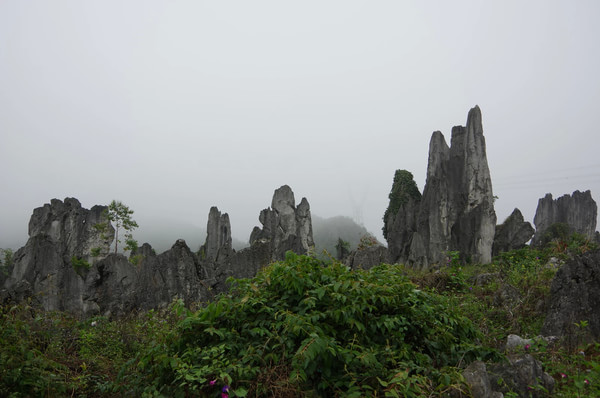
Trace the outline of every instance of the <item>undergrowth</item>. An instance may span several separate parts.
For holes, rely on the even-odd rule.
[[[490,265],[461,265],[455,252],[448,253],[449,263],[435,271],[417,271],[398,265],[382,265],[367,271],[352,271],[338,262],[326,263],[311,257],[288,254],[286,260],[268,266],[253,279],[230,280],[231,290],[204,307],[192,312],[177,300],[165,311],[153,311],[117,320],[100,317],[81,320],[61,312],[43,312],[29,303],[0,306],[0,397],[115,397],[126,396],[167,397],[272,396],[277,397],[312,396],[467,397],[470,393],[461,371],[475,359],[496,361],[509,333],[536,340],[527,349],[556,381],[553,397],[600,396],[600,343],[575,338],[573,345],[548,344],[534,337],[539,334],[547,306],[551,281],[562,260],[572,254],[570,250],[588,251],[589,244],[551,242],[545,250],[526,248],[499,255]],[[587,328],[586,322],[580,322],[575,330]]]

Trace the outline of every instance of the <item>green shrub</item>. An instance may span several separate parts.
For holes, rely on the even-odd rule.
[[[72,256],[71,260],[71,264],[74,270],[80,275],[84,272],[90,269],[91,266],[89,262],[82,258],[78,258],[77,256]]]
[[[147,387],[138,393],[180,396],[217,393],[223,385],[231,386],[231,396],[300,395],[304,394],[359,396],[382,394],[393,396],[418,396],[450,388],[462,388],[462,380],[457,373],[446,369],[491,353],[477,348],[472,343],[479,335],[472,323],[449,306],[446,298],[421,291],[404,276],[398,266],[382,265],[367,271],[352,271],[336,261],[326,266],[317,259],[288,252],[285,261],[272,264],[252,279],[230,280],[233,286],[231,292],[183,320],[170,344],[157,346],[142,355],[138,363],[141,377],[136,383]]]
[[[58,336],[48,330],[47,325],[49,320],[35,313],[33,309],[27,305],[10,307],[6,306],[0,308],[0,397],[32,397],[61,396],[65,394],[69,386],[64,375],[66,367],[52,359],[53,349],[52,341]]]

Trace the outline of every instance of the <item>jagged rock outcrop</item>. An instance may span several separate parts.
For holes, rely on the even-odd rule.
[[[210,277],[208,269],[202,265],[196,254],[192,252],[183,239],[178,239],[170,250],[157,255],[146,247],[142,253],[143,258],[138,266],[138,274],[135,288],[136,292],[135,297],[138,309],[147,310],[164,306],[176,299],[182,299],[186,304],[206,302],[215,295],[210,291],[215,283]]]
[[[554,336],[563,337],[568,340],[577,339],[598,341],[600,337],[600,294],[600,249],[570,259],[558,270],[552,282],[550,294],[550,303],[541,332],[544,336]],[[579,328],[574,325],[583,321],[587,322],[587,328]],[[576,345],[583,341],[564,341],[568,345]]]
[[[48,236],[64,259],[68,261],[73,255],[90,261],[97,257],[104,257],[109,253],[110,245],[114,238],[114,229],[111,225],[103,231],[93,226],[107,222],[105,212],[107,206],[94,206],[89,210],[82,207],[80,202],[74,198],[65,198],[64,202],[57,199],[52,199],[51,203],[35,209],[29,221],[29,237],[31,238],[42,235]],[[92,249],[96,249],[98,256],[92,256]]]
[[[344,262],[348,266],[352,269],[363,269],[367,270],[383,263],[390,263],[388,250],[383,246],[379,244],[376,244],[371,246],[363,247],[351,252],[348,257]]]
[[[143,244],[128,258],[121,254],[109,254],[110,244],[114,238],[114,229],[106,219],[105,206],[95,206],[90,210],[84,209],[76,199],[54,200],[33,212],[29,226],[30,237],[26,245],[14,254],[14,264],[0,289],[0,301],[18,301],[31,296],[44,310],[57,310],[85,316],[100,314],[114,316],[166,306],[175,299],[181,299],[187,304],[206,302],[219,292],[225,290],[227,277],[246,278],[255,276],[259,269],[284,256],[287,250],[305,254],[313,245],[310,207],[305,197],[296,208],[293,193],[287,185],[275,191],[271,209],[262,210],[260,219],[265,228],[255,230],[252,246],[237,252],[232,247],[231,229],[228,214],[222,214],[215,206],[210,210],[207,228],[208,234],[199,256],[191,251],[183,239],[177,240],[171,248],[158,256],[149,244]]]
[[[538,246],[544,243],[544,235],[553,224],[560,223],[570,226],[571,232],[577,232],[593,240],[595,234],[597,215],[597,204],[593,199],[589,190],[584,192],[576,191],[571,195],[565,195],[555,200],[549,192],[544,198],[539,199],[534,220],[536,231],[531,244]]]
[[[395,217],[386,219],[387,239],[392,261],[406,263],[418,268],[426,268],[434,264],[444,262],[447,251],[460,251],[461,261],[470,261],[476,263],[487,263],[491,261],[496,219],[493,203],[494,199],[485,146],[480,109],[476,106],[469,111],[466,127],[460,126],[453,127],[450,148],[447,144],[441,132],[437,131],[433,133],[430,143],[427,176],[425,187],[419,203],[406,204],[404,209],[400,209]]]
[[[108,254],[111,241],[114,237],[114,230],[110,224],[103,228],[96,228],[97,225],[106,223],[105,206],[95,206],[90,210],[83,208],[77,199],[67,198],[64,202],[56,199],[34,211],[29,224],[30,237],[26,245],[15,253],[13,270],[4,283],[1,295],[2,300],[19,301],[29,296],[47,311],[58,310],[86,316],[98,314],[111,315],[125,314],[135,310],[155,308],[168,304],[175,298],[181,298],[187,303],[205,301],[210,297],[206,284],[200,282],[208,274],[202,268],[195,254],[191,252],[183,240],[177,242],[169,251],[157,256],[149,245],[143,244],[134,255],[140,255],[137,267],[122,254]]]
[[[22,294],[35,295],[44,309],[51,310],[61,310],[76,312],[84,307],[83,302],[85,297],[90,296],[86,291],[85,275],[88,273],[86,268],[108,253],[110,244],[114,236],[114,229],[111,227],[101,230],[94,226],[106,222],[105,206],[95,206],[90,210],[83,208],[78,200],[73,198],[66,198],[64,202],[54,198],[50,203],[34,210],[29,223],[29,238],[25,246],[19,249],[14,255],[14,263],[11,274],[4,281],[5,298],[20,299]]]
[[[207,237],[204,246],[200,249],[206,260],[214,262],[219,260],[219,257],[223,258],[229,256],[232,251],[232,242],[230,221],[227,213],[221,214],[217,207],[211,207],[208,218],[207,227]]]
[[[492,253],[495,256],[502,252],[523,248],[532,237],[535,231],[531,224],[525,221],[523,216],[519,209],[515,208],[511,214],[504,222],[496,227],[493,246]]]
[[[413,238],[417,231],[417,222],[421,201],[421,195],[411,173],[405,170],[397,170],[394,176],[394,180],[389,197],[390,201],[383,218],[384,224],[383,231],[384,237],[388,243],[389,256],[390,258],[404,262],[410,257]]]
[[[271,256],[273,260],[283,260],[285,257],[285,252],[291,250],[299,254],[304,254],[314,246],[311,217],[310,210],[310,206],[306,198],[302,198],[300,203],[296,208],[294,194],[289,186],[285,185],[274,191],[271,207],[261,211],[259,219],[264,228],[255,227],[251,234],[250,239],[251,245],[260,241],[269,243],[271,248]]]

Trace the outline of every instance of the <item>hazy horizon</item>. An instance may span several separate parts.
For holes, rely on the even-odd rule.
[[[297,204],[306,196],[313,214],[323,217],[350,216],[383,242],[381,228],[395,169],[409,169],[422,192],[425,182],[429,140],[433,131],[440,130],[449,144],[451,127],[465,124],[469,108],[480,105],[499,224],[517,207],[532,224],[538,199],[549,193],[556,197],[590,189],[595,200],[600,196],[600,163],[597,159],[600,93],[600,28],[595,17],[600,14],[600,3],[594,1],[416,2],[309,1],[298,4],[269,1],[217,3],[184,1],[72,2],[12,1],[0,2],[0,185],[0,248],[23,244],[27,238],[27,226],[32,210],[55,198],[75,197],[87,208],[119,199],[131,207],[141,228],[162,229],[153,221],[205,228],[211,205],[230,215],[233,237],[246,242],[263,208],[269,207],[274,190],[287,183],[294,191]]]

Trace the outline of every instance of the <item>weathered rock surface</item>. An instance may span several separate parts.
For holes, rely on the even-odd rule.
[[[388,243],[389,257],[395,260],[400,259],[403,263],[410,257],[413,238],[417,232],[417,222],[421,201],[421,195],[411,173],[405,170],[397,170],[394,176],[394,180],[391,191],[389,196],[390,204],[384,215],[383,221],[384,221],[383,233]]]
[[[360,248],[351,252],[344,263],[352,269],[363,269],[367,270],[383,263],[390,263],[388,251],[384,246],[378,244],[371,246]]]
[[[570,259],[557,271],[551,286],[549,307],[541,333],[547,336],[557,336],[572,339],[578,338],[586,341],[592,339],[596,341],[600,339],[600,297],[600,251],[596,250]],[[589,325],[581,329],[577,328],[575,324],[585,320]],[[577,344],[577,341],[566,341],[567,344]]]
[[[448,251],[460,251],[461,261],[470,261],[476,263],[490,263],[492,255],[492,248],[495,231],[496,217],[493,205],[493,194],[485,147],[480,110],[477,106],[469,111],[466,127],[456,125],[452,130],[451,147],[448,146],[441,132],[434,132],[430,141],[427,179],[422,197],[418,203],[408,203],[397,213],[396,218],[387,220],[388,243],[392,261],[406,263],[418,268],[427,268],[432,265],[444,262]],[[418,215],[414,217],[418,205]]]
[[[529,354],[519,354],[517,355],[508,355],[507,362],[492,364],[488,366],[488,372],[491,384],[495,390],[503,393],[516,392],[520,398],[535,398],[547,396],[548,395],[536,388],[536,386],[541,386],[550,393],[554,390],[554,380],[550,375],[543,371],[542,364],[536,360]]]
[[[183,239],[178,239],[170,250],[157,255],[147,251],[139,264],[135,289],[136,293],[135,298],[138,303],[138,309],[147,310],[164,306],[176,299],[181,299],[187,304],[205,302],[214,296],[210,291],[212,282],[209,277],[209,272],[201,263],[196,255],[192,252]]]
[[[97,248],[99,253],[98,257],[104,257],[109,253],[110,245],[114,238],[114,228],[108,227],[105,232],[93,227],[107,221],[104,212],[107,208],[106,206],[94,206],[89,210],[82,207],[80,202],[74,198],[65,198],[64,202],[54,198],[50,204],[34,209],[29,224],[29,238],[46,235],[54,244],[61,255],[68,261],[73,255],[88,260],[93,260],[92,249]]]
[[[536,231],[532,241],[532,245],[539,245],[543,243],[545,233],[553,224],[560,223],[566,224],[570,227],[572,231],[582,234],[590,239],[594,239],[596,226],[597,214],[597,204],[593,199],[589,190],[584,192],[576,191],[571,195],[564,195],[554,201],[550,193],[539,200],[534,220]]]
[[[87,272],[86,268],[78,269],[73,263],[73,259],[93,264],[109,252],[109,246],[114,236],[114,229],[110,227],[101,231],[93,226],[106,222],[104,212],[105,206],[95,206],[90,210],[83,208],[78,200],[73,198],[66,198],[64,202],[53,198],[51,203],[35,209],[29,223],[29,238],[27,243],[14,254],[14,263],[11,273],[4,282],[5,298],[20,299],[26,285],[31,295],[35,295],[46,310],[63,310],[73,312],[83,308],[83,299],[89,295],[86,291],[85,276]]]
[[[26,245],[15,253],[13,270],[3,285],[2,300],[19,301],[27,297],[33,297],[44,310],[58,310],[86,316],[97,314],[114,315],[125,314],[135,310],[155,308],[168,304],[175,298],[181,298],[188,303],[206,300],[209,296],[206,283],[199,283],[208,274],[202,268],[197,258],[181,240],[170,249],[157,257],[149,245],[143,244],[135,254],[141,255],[140,264],[136,267],[122,254],[108,254],[110,244],[114,236],[114,230],[110,224],[108,228],[98,229],[93,226],[106,222],[103,206],[95,206],[90,210],[84,209],[76,199],[68,198],[63,202],[55,199],[34,211],[29,224],[30,237]]]
[[[515,208],[511,214],[504,222],[496,227],[493,245],[492,254],[495,256],[502,252],[505,252],[525,247],[527,243],[532,237],[535,231],[535,230],[530,223],[525,221],[523,216],[519,209]]]
[[[463,372],[464,379],[470,387],[473,398],[494,398],[503,396],[501,393],[493,391],[487,371],[485,363],[481,361],[475,361],[468,366]]]
[[[208,261],[219,261],[219,256],[224,257],[229,256],[232,251],[232,242],[230,221],[227,213],[221,214],[217,207],[212,207],[209,213],[207,225],[207,237],[206,242],[201,250]]]
[[[274,191],[271,207],[261,211],[259,219],[264,228],[255,227],[251,234],[250,241],[251,245],[257,241],[269,242],[273,260],[283,260],[285,257],[285,252],[291,250],[299,254],[306,254],[314,245],[310,209],[310,205],[304,197],[296,208],[295,203],[294,194],[289,186],[285,185]]]

